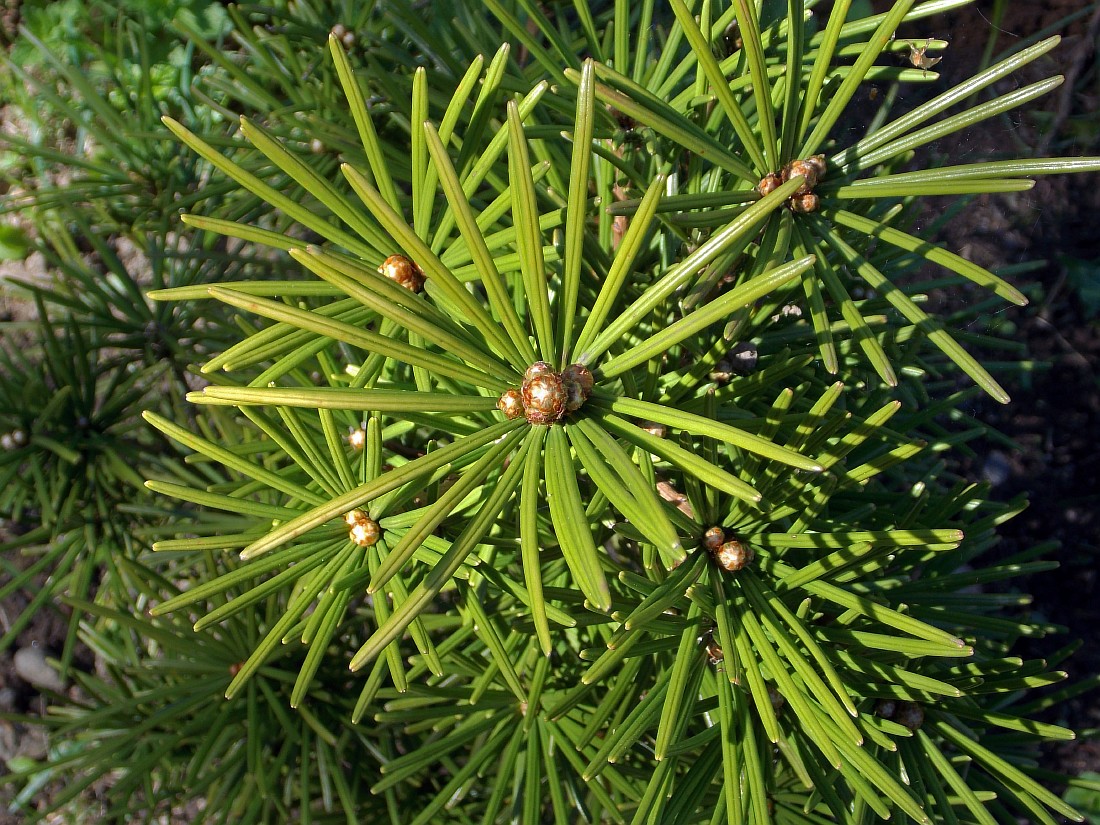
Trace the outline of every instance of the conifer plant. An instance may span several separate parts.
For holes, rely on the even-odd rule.
[[[380,5],[363,25],[296,53],[280,27],[240,29],[251,53],[318,73],[325,102],[253,108],[249,70],[226,59],[215,86],[241,121],[238,135],[201,135],[167,118],[173,136],[262,205],[246,217],[184,214],[185,231],[219,234],[278,256],[281,277],[155,290],[154,300],[223,306],[235,314],[240,340],[202,363],[192,418],[145,415],[203,473],[146,482],[191,514],[164,523],[152,552],[120,563],[141,615],[117,603],[80,605],[97,622],[85,640],[117,664],[110,683],[88,679],[92,700],[57,723],[88,743],[65,759],[87,778],[113,759],[130,770],[115,790],[116,810],[153,810],[167,798],[205,797],[207,822],[578,823],[994,823],[1082,818],[1045,785],[1037,746],[1074,733],[1032,717],[1075,689],[1028,693],[1063,680],[1064,649],[1045,661],[1016,658],[1014,641],[1055,631],[1016,609],[1028,600],[997,585],[1021,572],[1048,568],[1042,546],[1008,558],[997,550],[996,527],[1025,505],[990,501],[988,487],[953,476],[941,455],[980,427],[953,407],[974,390],[1009,401],[977,351],[987,340],[930,314],[918,269],[972,295],[975,315],[990,301],[1026,303],[1016,286],[919,234],[920,197],[1025,191],[1035,175],[1098,171],[1100,159],[1030,159],[931,167],[926,144],[1020,106],[1060,84],[1057,77],[1001,93],[998,81],[1056,48],[1057,36],[1027,44],[963,83],[945,89],[934,67],[948,42],[925,39],[921,21],[966,2],[897,0],[885,13],[862,18],[851,1],[656,0],[535,4],[529,0]]]

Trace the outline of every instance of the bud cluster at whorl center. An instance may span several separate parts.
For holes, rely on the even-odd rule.
[[[721,567],[730,572],[737,572],[751,563],[754,559],[754,552],[750,546],[736,539],[728,539],[723,528],[715,526],[708,529],[705,533],[703,539],[703,545],[710,552]]]
[[[795,212],[806,213],[816,211],[819,204],[819,198],[813,191],[817,184],[825,177],[826,167],[824,155],[818,154],[805,159],[791,161],[778,173],[768,173],[757,186],[757,190],[762,196],[766,196],[793,177],[803,176],[804,182],[788,200],[788,207]]]
[[[523,416],[532,424],[549,425],[559,420],[566,414],[579,408],[590,394],[594,381],[591,372],[583,364],[572,364],[559,374],[546,361],[537,361],[526,370],[521,390],[510,389],[501,395],[496,406],[511,420]]]
[[[372,519],[362,509],[356,509],[345,514],[344,519],[349,528],[349,539],[358,546],[364,548],[372,546],[377,543],[381,535],[381,529],[377,522]]]

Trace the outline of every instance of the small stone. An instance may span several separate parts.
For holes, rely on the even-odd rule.
[[[727,357],[730,359],[730,364],[735,371],[742,374],[747,374],[751,372],[755,369],[758,358],[758,350],[754,344],[747,342],[742,342],[735,345]]]
[[[1011,466],[1006,456],[999,451],[994,450],[988,455],[983,464],[982,475],[989,484],[994,488],[1007,482],[1011,476]]]
[[[18,759],[27,759],[38,761],[46,757],[48,750],[48,743],[46,729],[42,726],[37,725],[13,724],[6,721],[0,720],[0,764],[6,764],[10,768],[14,767],[11,763]]]
[[[55,692],[60,692],[64,689],[64,685],[57,673],[48,663],[43,649],[35,644],[21,648],[15,653],[13,660],[14,669],[17,675],[25,681],[38,688]]]

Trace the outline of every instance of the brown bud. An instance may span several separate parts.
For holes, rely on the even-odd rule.
[[[524,406],[521,392],[515,389],[509,389],[500,396],[497,403],[497,408],[510,420],[524,416]]]
[[[536,361],[527,368],[524,377],[524,381],[530,381],[537,377],[548,374],[553,374],[555,371],[550,363],[543,361]]]
[[[819,199],[817,195],[812,193],[805,193],[807,194],[795,195],[790,199],[789,204],[792,211],[798,213],[810,213],[816,211],[819,205]]]
[[[567,396],[560,374],[552,372],[537,375],[524,381],[522,389],[522,400],[527,420],[532,424],[549,425],[559,420],[565,412]]]
[[[782,182],[780,176],[773,172],[767,174],[758,184],[756,188],[761,196],[766,196],[772,192],[780,186]]]
[[[657,422],[649,421],[644,421],[639,425],[641,429],[658,438],[665,438],[667,434],[667,427],[664,425]]]
[[[703,544],[705,548],[713,553],[718,551],[721,546],[725,541],[725,533],[723,529],[717,525],[706,530],[703,537]]]
[[[423,287],[426,278],[421,268],[414,262],[403,255],[397,254],[387,257],[377,271],[412,292],[419,292]]]
[[[825,178],[826,170],[826,163],[824,154],[817,154],[805,159],[803,162],[812,167],[816,175],[816,182],[820,183]]]
[[[812,192],[818,181],[818,175],[819,163],[803,160],[794,160],[783,171],[783,180],[786,181],[799,176],[803,177],[804,182],[795,193],[795,196],[804,195]]]
[[[739,571],[752,562],[754,554],[750,547],[737,540],[731,540],[723,543],[714,553],[716,560],[721,567],[730,572]]]
[[[566,410],[572,412],[579,408],[589,396],[594,384],[593,376],[587,367],[582,364],[576,363],[566,368],[561,377],[567,395]]]
[[[364,548],[372,546],[377,542],[381,534],[380,526],[361,509],[356,509],[345,514],[344,519],[349,528],[349,539],[358,546]]]
[[[349,445],[355,450],[360,450],[364,449],[366,442],[366,431],[362,427],[358,427],[351,430],[348,436]]]
[[[349,537],[352,542],[358,546],[364,548],[372,546],[377,543],[380,536],[380,529],[377,523],[368,519],[367,521],[355,524],[349,529]]]

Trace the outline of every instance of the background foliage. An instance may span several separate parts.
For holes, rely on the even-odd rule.
[[[1033,717],[1092,684],[1032,693],[1063,680],[1067,648],[1024,661],[1013,646],[1058,631],[997,582],[1050,567],[1048,544],[999,554],[995,529],[1023,508],[952,472],[943,458],[985,430],[963,403],[979,392],[1008,401],[989,365],[1017,351],[974,323],[1024,295],[1009,281],[931,243],[920,199],[1027,190],[1036,174],[1096,171],[1096,160],[1010,160],[927,169],[921,147],[1009,111],[1060,85],[1056,77],[1005,90],[999,82],[1047,55],[1058,39],[1035,37],[951,89],[935,85],[940,41],[901,39],[960,2],[895,2],[880,16],[862,3],[579,3],[559,8],[496,1],[392,6],[328,3],[127,5],[117,23],[97,4],[27,6],[9,65],[25,128],[5,138],[9,213],[31,219],[8,245],[41,252],[51,278],[18,284],[36,301],[37,321],[6,334],[0,384],[2,516],[21,528],[4,544],[5,594],[23,592],[26,605],[0,642],[7,646],[39,611],[60,606],[69,623],[59,670],[77,686],[43,720],[55,733],[48,758],[14,766],[24,808],[49,780],[65,780],[49,806],[78,805],[93,785],[119,822],[185,808],[191,821],[594,822],[994,822],[1079,815],[1044,785],[1037,745],[1074,734]],[[595,384],[548,425],[497,411],[501,394],[529,386],[528,367],[540,359],[553,377],[582,362]],[[411,257],[428,278],[422,295],[376,270],[394,253]],[[942,318],[925,307],[942,288],[971,295],[967,308]],[[753,557],[741,570],[705,543],[714,528]],[[346,517],[379,525],[378,543],[350,542]]]

